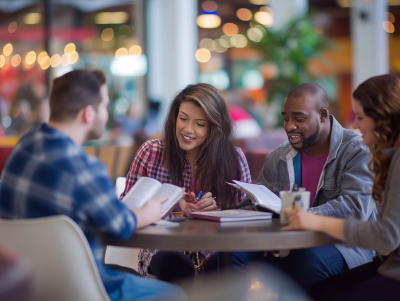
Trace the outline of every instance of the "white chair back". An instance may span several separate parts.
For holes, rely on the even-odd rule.
[[[124,177],[118,177],[116,180],[116,192],[118,199],[122,193],[123,192],[125,188],[126,178]]]
[[[79,226],[67,216],[61,215],[52,217],[18,220],[8,220],[0,219],[0,244],[9,249],[14,251],[29,260],[33,271],[33,280],[34,300],[47,301],[86,301],[90,300],[103,301],[110,301],[102,281],[90,247],[86,238]]]
[[[131,268],[137,271],[138,269],[138,256],[140,249],[136,248],[130,248],[111,246],[107,246],[105,254],[105,264],[116,264],[122,266]],[[121,195],[125,188],[126,178],[124,177],[118,177],[116,180],[116,193],[118,197]]]

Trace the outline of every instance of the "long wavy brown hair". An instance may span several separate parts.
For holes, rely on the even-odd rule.
[[[220,92],[214,87],[207,84],[201,83],[194,85],[190,85],[178,93],[172,102],[164,125],[165,145],[165,160],[173,184],[178,185],[183,185],[183,175],[185,166],[186,152],[180,148],[178,140],[176,136],[176,123],[181,103],[188,101],[203,109],[209,121],[209,125],[206,139],[202,145],[196,159],[197,168],[195,178],[196,184],[199,180],[203,191],[210,191],[216,199],[217,205],[221,208],[226,208],[231,207],[236,199],[237,193],[236,189],[225,183],[224,181],[241,180],[241,173],[238,154],[233,144],[233,136],[232,123],[227,106]]]
[[[369,147],[372,155],[372,158],[369,164],[369,168],[375,175],[374,183],[372,191],[372,197],[382,206],[383,194],[387,178],[390,161],[386,156],[382,154],[382,150],[393,147],[399,138],[400,130],[400,80],[397,76],[389,75],[383,75],[370,78],[358,86],[353,93],[353,98],[358,101],[362,105],[365,115],[373,119],[375,124],[373,132],[377,142],[375,145]]]

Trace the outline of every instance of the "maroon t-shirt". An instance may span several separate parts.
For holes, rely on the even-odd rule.
[[[310,191],[310,208],[312,204],[316,193],[316,192],[323,167],[327,160],[329,153],[319,157],[312,157],[308,155],[303,151],[302,154],[301,168],[302,176],[302,182],[301,186],[306,188],[306,191]]]

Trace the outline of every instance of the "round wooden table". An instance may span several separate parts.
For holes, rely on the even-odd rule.
[[[299,249],[328,245],[333,244],[339,241],[323,233],[311,231],[295,231],[285,232],[281,230],[282,227],[277,219],[262,221],[240,222],[221,223],[217,222],[194,219],[187,219],[175,227],[148,226],[135,232],[128,240],[122,241],[118,241],[104,237],[103,242],[107,245],[141,248],[169,250],[194,250],[219,251],[220,266],[229,266],[231,262],[231,252],[238,251],[265,251]]]

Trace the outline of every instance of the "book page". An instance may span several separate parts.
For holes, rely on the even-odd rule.
[[[154,197],[152,196],[161,185],[161,183],[154,179],[146,177],[141,177],[126,195],[122,200],[122,201],[129,209],[140,208],[150,199]]]
[[[173,205],[181,198],[183,193],[183,189],[180,187],[170,184],[164,183],[166,184],[161,185],[151,198],[154,198],[163,196],[167,196],[168,200],[163,203],[163,216],[168,212]]]
[[[233,180],[235,183],[244,189],[250,192],[251,196],[253,196],[257,202],[258,203],[279,213],[281,212],[282,204],[282,200],[271,191],[263,185],[259,185],[246,183],[234,180]]]

